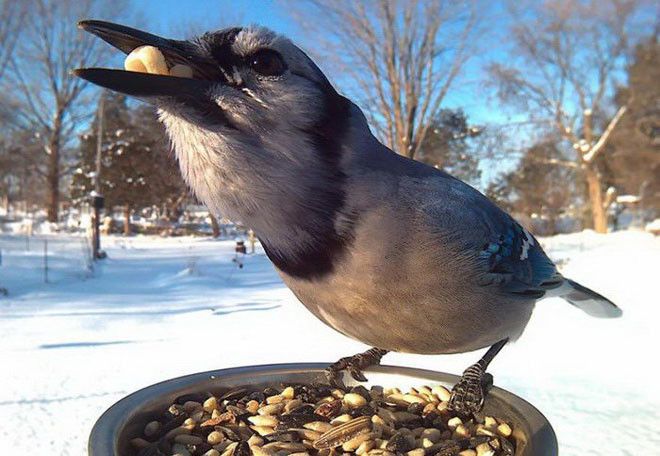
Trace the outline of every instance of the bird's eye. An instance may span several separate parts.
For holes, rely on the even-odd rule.
[[[263,49],[254,53],[249,60],[251,68],[258,73],[265,76],[278,76],[284,73],[287,67],[279,53],[269,49]]]

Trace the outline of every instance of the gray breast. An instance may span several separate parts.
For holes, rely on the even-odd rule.
[[[281,273],[285,282],[308,309],[325,323],[344,334],[372,346],[396,351],[420,353],[448,353],[470,351],[490,345],[506,337],[514,339],[520,335],[531,315],[535,301],[516,301],[478,284],[479,266],[474,256],[465,250],[446,229],[439,229],[431,214],[437,214],[432,202],[402,196],[409,190],[400,186],[413,185],[419,191],[420,182],[398,183],[398,190],[389,187],[381,175],[373,180],[361,179],[359,185],[369,185],[370,191],[353,187],[354,194],[370,195],[370,203],[353,201],[362,205],[353,243],[347,255],[336,265],[331,274],[314,280],[303,280]]]

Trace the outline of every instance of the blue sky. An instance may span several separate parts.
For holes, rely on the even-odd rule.
[[[285,1],[271,0],[196,0],[192,1],[174,0],[132,0],[131,5],[138,13],[137,20],[152,32],[166,36],[181,37],[192,23],[204,30],[210,30],[230,25],[259,24],[285,34],[304,47],[310,48],[314,43],[307,43],[297,24],[286,9]],[[468,113],[471,122],[478,124],[507,121],[507,117],[490,101],[492,94],[480,83],[483,64],[489,60],[501,58],[503,50],[497,44],[498,40],[493,40],[487,51],[473,59],[466,68],[464,81],[459,85],[455,86],[446,99],[445,107],[462,108]],[[501,13],[496,5],[495,13]]]
[[[133,0],[133,4],[137,7],[146,15],[148,11],[148,24],[155,27],[156,32],[163,33],[169,31],[179,23],[193,22],[213,28],[219,28],[227,25],[258,24],[271,28],[278,32],[296,37],[297,27],[283,7],[283,3],[271,0],[195,0],[191,1],[175,0]]]

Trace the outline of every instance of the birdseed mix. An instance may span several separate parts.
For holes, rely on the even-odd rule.
[[[179,397],[159,419],[145,424],[142,435],[132,439],[131,443],[139,456],[370,456],[509,456],[515,454],[515,441],[512,436],[512,426],[504,420],[488,416],[478,416],[468,419],[461,418],[448,409],[449,391],[442,386],[411,388],[407,393],[395,388],[357,386],[347,390],[316,384],[297,384],[261,390],[242,388],[232,390],[220,396],[203,394]]]

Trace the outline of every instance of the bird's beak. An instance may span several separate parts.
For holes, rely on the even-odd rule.
[[[194,106],[199,104],[208,105],[210,100],[206,95],[212,86],[227,82],[218,65],[198,55],[193,44],[186,41],[170,40],[122,25],[93,20],[85,20],[78,23],[80,28],[97,36],[128,55],[139,46],[147,45],[157,47],[164,56],[169,67],[178,64],[189,66],[193,72],[192,78],[128,71],[117,69],[93,68],[77,69],[73,71],[75,75],[102,87],[136,97],[153,104],[159,104],[161,100],[169,99]]]

